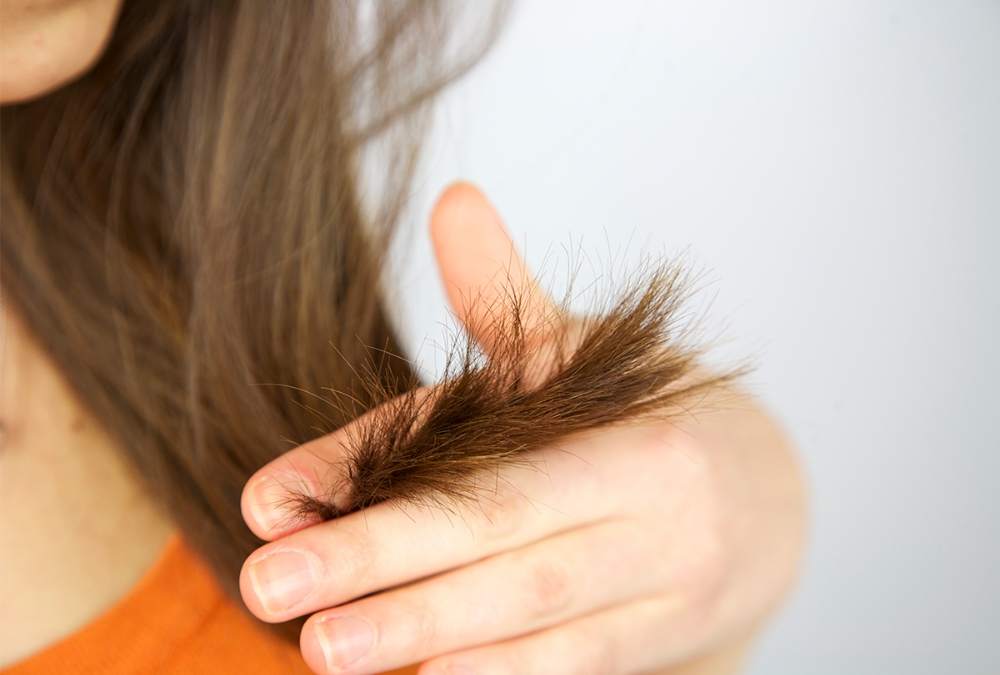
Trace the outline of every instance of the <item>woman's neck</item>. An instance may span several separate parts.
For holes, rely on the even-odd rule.
[[[75,632],[123,597],[155,560],[174,526],[145,492],[121,458],[114,443],[80,403],[47,355],[36,343],[12,308],[8,308],[0,373],[0,416],[3,426],[0,454],[0,668],[18,661]]]

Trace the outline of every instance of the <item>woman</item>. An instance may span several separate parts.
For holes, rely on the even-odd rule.
[[[461,512],[462,528],[432,509],[377,507],[304,530],[281,509],[290,486],[314,493],[325,490],[350,418],[370,406],[354,375],[373,345],[400,354],[381,299],[380,272],[387,240],[405,199],[428,102],[443,85],[473,63],[501,20],[494,16],[476,44],[459,50],[443,28],[461,22],[435,3],[118,2],[2,0],[3,195],[2,274],[7,320],[3,367],[3,663],[13,674],[99,667],[109,672],[278,672],[297,669],[285,622],[307,616],[299,642],[306,662],[315,672],[375,673],[424,661],[421,672],[608,672],[735,673],[753,634],[790,585],[802,545],[802,487],[791,454],[763,413],[746,403],[671,426],[657,423],[588,435],[535,455],[547,472],[504,470],[507,493]],[[463,299],[484,291],[513,250],[498,217],[476,189],[457,185],[442,197],[431,220],[438,261],[456,313],[467,325],[483,325]],[[316,409],[314,394],[329,387],[361,396],[356,410]],[[379,153],[378,200],[365,201],[360,169],[364,153]],[[380,376],[391,391],[410,375],[404,361],[390,357]],[[224,596],[241,596],[256,617],[279,626],[269,633]],[[474,335],[489,351],[490,335]]]

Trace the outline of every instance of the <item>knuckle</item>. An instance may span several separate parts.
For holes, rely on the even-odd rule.
[[[373,539],[363,534],[345,532],[331,538],[324,559],[328,561],[337,561],[323,566],[327,572],[337,572],[330,580],[332,584],[349,592],[356,592],[367,588],[370,581],[374,578],[379,556],[378,549]]]
[[[413,617],[412,634],[412,644],[418,646],[425,647],[436,645],[441,632],[440,625],[434,612],[430,611],[427,607],[416,606],[409,614]]]
[[[683,563],[677,571],[678,576],[677,580],[684,590],[684,594],[690,600],[700,604],[711,601],[724,589],[730,569],[729,556],[718,535],[712,532],[705,532],[698,538],[689,538],[686,542],[688,549]]]
[[[674,542],[674,561],[670,574],[691,600],[703,600],[711,598],[725,583],[732,567],[734,530],[737,525],[734,521],[734,514],[727,513],[717,480],[711,467],[692,467],[684,479],[682,488],[683,504],[674,523],[675,529],[671,536]]]
[[[730,543],[733,537],[729,533],[732,527],[718,510],[718,501],[710,493],[701,502],[702,517],[696,530],[691,536],[689,573],[696,590],[705,595],[714,595],[724,583],[731,567],[733,552]]]
[[[572,601],[572,591],[569,572],[564,564],[546,561],[537,562],[530,566],[528,573],[525,592],[526,596],[526,606],[532,618],[536,620],[549,618],[564,611]]]
[[[512,487],[484,489],[480,491],[479,498],[469,508],[475,531],[489,543],[502,544],[507,541],[521,529],[525,498]]]

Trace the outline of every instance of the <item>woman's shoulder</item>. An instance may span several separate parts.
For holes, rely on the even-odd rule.
[[[206,566],[176,533],[171,537],[157,561],[133,590],[116,605],[78,632],[4,671],[2,675],[38,675],[56,673],[104,673],[108,675],[134,675],[140,673],[210,673],[222,675],[229,673],[309,673],[296,646],[281,639],[225,595]]]
[[[298,646],[282,639],[225,594],[208,568],[178,534],[173,534],[158,559],[132,591],[117,604],[83,629],[37,654],[2,671],[2,675],[60,675],[77,673],[115,675],[210,673],[214,675],[258,674],[307,675],[312,673],[302,660]],[[417,672],[414,666],[388,675],[407,675]]]

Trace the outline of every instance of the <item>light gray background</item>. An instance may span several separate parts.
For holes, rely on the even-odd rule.
[[[1000,673],[1000,188],[1000,1],[660,2],[522,1],[490,58],[446,96],[415,200],[398,276],[401,306],[411,346],[438,337],[446,311],[424,232],[431,201],[449,180],[464,177],[485,187],[536,268],[573,238],[590,251],[640,250],[686,250],[710,271],[711,316],[728,324],[728,353],[761,354],[761,367],[749,383],[794,438],[809,476],[813,510],[808,562],[799,590],[767,633],[750,669],[753,674],[845,674]]]

